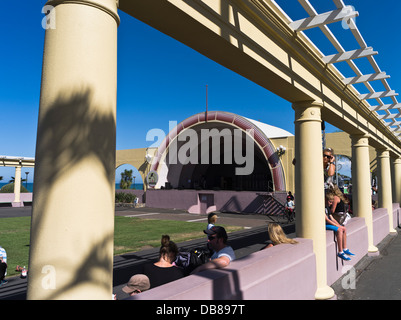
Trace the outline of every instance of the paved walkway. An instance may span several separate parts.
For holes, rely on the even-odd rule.
[[[377,246],[381,254],[376,257],[370,257],[366,256],[359,262],[355,265],[355,269],[345,275],[331,286],[337,294],[337,300],[401,300],[401,277],[399,272],[401,264],[401,229],[396,227],[397,235],[389,235]],[[355,282],[351,282],[355,279]]]
[[[378,246],[381,255],[377,257],[365,256],[355,267],[356,282],[352,286],[350,281],[345,281],[345,277],[332,285],[338,300],[386,300],[401,299],[401,278],[399,274],[399,267],[401,263],[401,230],[397,228],[398,232],[396,236],[388,235]],[[267,240],[266,224],[272,222],[271,218],[260,215],[220,213],[219,223],[246,227],[246,229],[229,234],[229,243],[234,249],[238,258],[259,250],[264,246]],[[117,256],[114,260],[113,283],[113,292],[117,294],[117,299],[123,299],[128,296],[120,290],[132,275],[139,272],[143,264],[156,260],[158,256],[158,248]],[[189,221],[193,220],[202,221],[205,217],[186,213],[185,211],[175,210],[144,208],[127,208],[121,207],[116,209],[116,215],[135,216],[151,219],[169,219]],[[26,288],[27,280],[12,276],[7,284],[0,287],[0,300],[22,300],[26,298]],[[0,208],[0,217],[29,215],[27,208]],[[205,245],[205,238],[177,244],[180,248],[189,249]],[[295,236],[295,225],[286,225],[284,219],[273,218],[277,221],[282,222],[285,231],[290,237]]]

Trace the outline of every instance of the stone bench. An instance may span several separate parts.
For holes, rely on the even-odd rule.
[[[204,271],[147,291],[129,298],[135,300],[163,300],[167,299],[178,300],[202,300],[253,299],[257,300],[282,299],[290,300],[303,299],[313,299],[317,288],[316,279],[316,261],[311,239],[297,239],[298,245],[284,244],[256,252],[232,262],[227,268]]]
[[[373,243],[375,246],[381,242],[389,233],[389,218],[387,213],[387,209],[383,208],[379,208],[372,211],[373,219],[372,218],[373,223]]]
[[[337,240],[333,231],[326,230],[327,264],[327,284],[330,285],[339,279],[347,270],[344,266],[353,266],[363,257],[368,253],[368,236],[367,229],[364,218],[354,217],[346,224],[347,234],[347,246],[355,256],[349,261],[344,261],[337,256],[338,251]]]
[[[18,203],[14,203],[15,195],[14,193],[0,193],[0,203],[9,203],[13,206],[19,207],[23,207],[24,206],[24,202],[32,202],[32,193],[21,193],[20,196],[20,202]]]

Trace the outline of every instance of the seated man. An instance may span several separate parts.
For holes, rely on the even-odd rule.
[[[0,245],[0,286],[3,284],[5,284],[9,281],[5,280],[5,277],[7,273],[7,255],[6,250],[2,247]]]
[[[286,213],[289,220],[290,221],[292,221],[294,217],[295,204],[294,203],[293,198],[292,200],[291,196],[287,196],[285,206]]]
[[[210,269],[214,269],[223,268],[229,265],[231,261],[235,260],[235,254],[231,246],[227,246],[227,241],[228,237],[226,231],[223,227],[219,226],[214,226],[208,230],[204,230],[204,233],[208,235],[208,246],[214,250],[214,252],[211,257],[210,261],[196,268],[191,274]]]

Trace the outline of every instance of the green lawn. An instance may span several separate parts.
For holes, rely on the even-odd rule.
[[[30,236],[30,217],[18,217],[16,218],[4,218],[0,219],[0,245],[6,250],[7,254],[7,262],[8,266],[7,271],[7,276],[11,276],[19,273],[15,271],[15,267],[19,265],[28,267],[28,263]]]
[[[192,222],[165,220],[150,220],[135,218],[116,216],[115,221],[114,250],[114,254],[117,255],[129,252],[135,252],[147,248],[160,246],[160,242],[162,234],[168,234],[175,243],[204,237],[207,240],[202,230],[206,228],[206,223],[202,222]],[[7,250],[8,264],[7,276],[11,276],[19,273],[14,270],[17,265],[28,267],[30,228],[30,217],[20,217],[16,218],[4,218],[0,219],[0,245]],[[242,229],[242,227],[225,226],[227,232],[230,232]]]

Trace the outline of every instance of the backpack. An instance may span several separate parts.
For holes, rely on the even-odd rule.
[[[186,251],[180,251],[177,255],[176,259],[173,263],[178,267],[182,268],[187,275],[191,273],[195,268],[205,263],[209,260],[210,256],[209,249],[198,248],[197,249],[193,249],[188,252]]]

